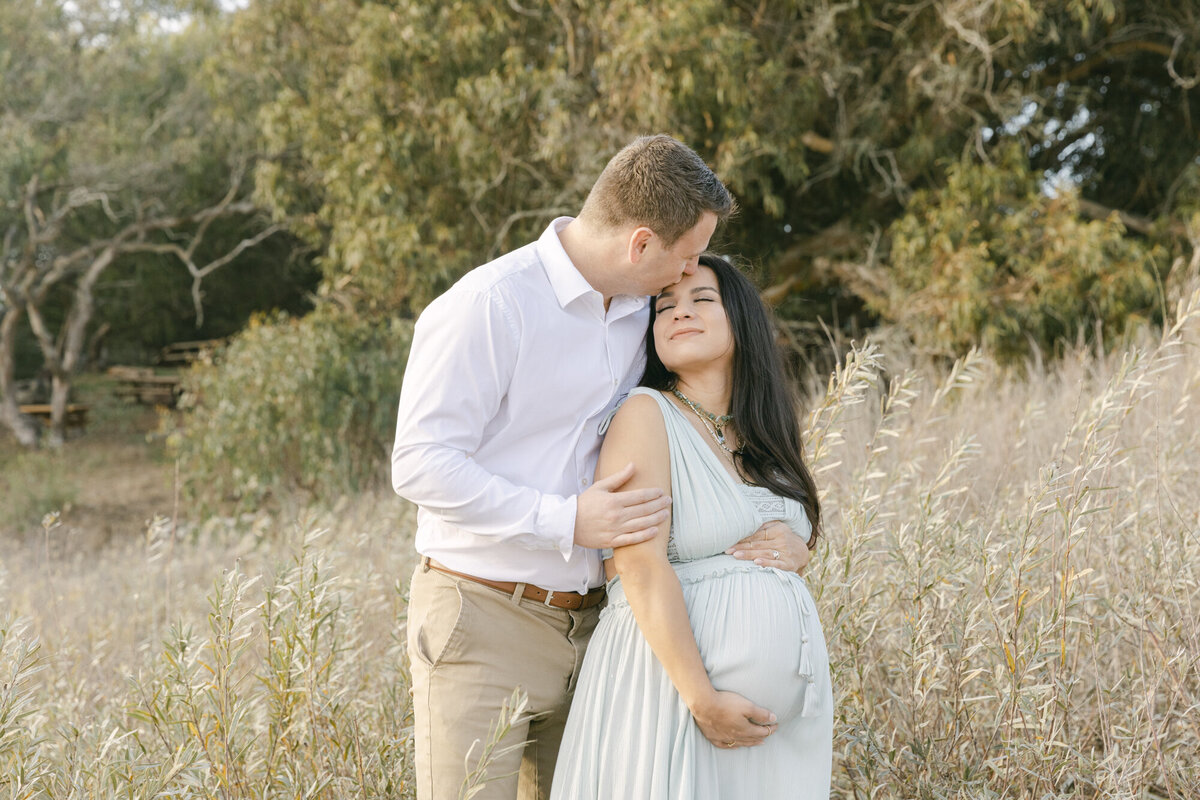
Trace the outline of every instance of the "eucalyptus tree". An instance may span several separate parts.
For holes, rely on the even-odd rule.
[[[903,216],[914,192],[945,187],[952,164],[991,163],[996,146],[1017,139],[1032,170],[1076,182],[1082,194],[1076,214],[1104,218],[1115,209],[1128,229],[1149,231],[1175,213],[1195,180],[1197,133],[1190,108],[1200,96],[1200,18],[1190,1],[1084,0],[1046,5],[1018,0],[928,0],[906,4],[879,2],[687,0],[675,3],[457,0],[448,2],[343,0],[256,0],[237,20],[233,42],[237,58],[260,63],[264,82],[263,135],[291,158],[260,167],[259,191],[275,208],[306,216],[306,233],[322,246],[328,284],[360,307],[415,310],[465,269],[533,235],[549,216],[575,210],[606,157],[636,133],[667,130],[696,146],[735,190],[744,211],[727,232],[726,245],[765,264],[778,297],[828,281],[844,283],[887,253],[887,227]]]
[[[1073,0],[1062,4],[1015,0],[706,0],[582,2],[563,0],[252,0],[231,16],[220,58],[242,67],[240,88],[262,105],[256,121],[271,159],[257,165],[255,195],[321,255],[323,313],[253,336],[227,373],[205,376],[204,397],[221,397],[188,435],[194,453],[225,453],[239,444],[261,471],[239,480],[253,491],[274,479],[260,459],[281,437],[273,430],[205,441],[206,434],[259,414],[288,421],[289,433],[330,440],[329,410],[300,415],[286,392],[244,390],[247,365],[305,350],[310,341],[375,349],[309,372],[312,386],[345,387],[344,374],[404,358],[383,344],[404,336],[354,337],[337,332],[375,325],[381,331],[410,316],[472,266],[535,237],[551,217],[576,211],[607,158],[636,134],[668,131],[697,148],[733,189],[743,210],[713,245],[761,264],[782,317],[798,318],[829,307],[896,321],[923,347],[949,353],[982,338],[1010,350],[1035,338],[1069,335],[1081,324],[1146,316],[1165,265],[1175,262],[1191,205],[1200,208],[1191,107],[1200,96],[1200,21],[1190,0]],[[399,388],[380,381],[355,391],[358,404],[390,407]],[[345,472],[323,448],[300,442],[295,462]],[[1055,204],[1041,194],[1049,173],[1079,184]],[[366,413],[362,440],[385,450],[388,428]],[[1060,236],[1079,237],[1078,257],[1057,257]],[[1064,307],[1073,318],[1056,321],[1056,298],[1084,296]],[[1013,287],[1035,291],[1028,314]],[[991,331],[986,319],[992,307],[1001,310]],[[1109,293],[1094,301],[1086,295],[1098,286]]]
[[[37,427],[20,414],[13,390],[15,340],[22,324],[28,325],[51,379],[51,444],[61,444],[66,403],[96,309],[96,282],[120,260],[142,252],[171,256],[191,277],[197,316],[202,318],[201,283],[209,275],[278,230],[280,225],[263,220],[251,234],[215,253],[206,245],[215,222],[224,218],[257,214],[244,178],[254,157],[235,125],[222,125],[215,115],[213,93],[198,79],[214,41],[197,26],[186,36],[169,34],[159,25],[166,14],[199,7],[166,3],[6,2],[0,4],[0,76],[0,236],[0,418],[25,445],[37,443]],[[47,304],[65,299],[66,310],[58,324],[46,313]]]

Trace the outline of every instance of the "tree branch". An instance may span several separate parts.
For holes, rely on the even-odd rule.
[[[1166,65],[1168,73],[1179,87],[1185,91],[1189,91],[1195,87],[1200,81],[1200,76],[1194,76],[1190,78],[1182,78],[1175,69],[1175,61],[1179,50],[1185,39],[1184,33],[1177,34]]]
[[[525,16],[540,19],[541,16],[539,12],[522,7],[514,0],[508,0],[508,5],[516,12]]]
[[[36,207],[36,199],[39,180],[39,176],[35,174],[26,186],[26,193],[24,203],[24,212],[28,234],[27,246],[35,249],[38,236],[40,211]]]
[[[192,261],[197,247],[204,237],[208,228],[212,221],[222,214],[232,203],[240,187],[244,172],[240,165],[235,172],[225,195],[212,209],[215,213],[201,220],[198,228],[186,252],[188,257],[184,261],[194,278],[197,274]]]
[[[18,259],[14,254],[14,243],[19,230],[18,226],[14,223],[8,229],[5,234],[3,241],[3,249],[0,253],[0,290],[8,283],[10,268],[11,267],[15,273],[15,265]]]
[[[1118,209],[1110,208],[1091,200],[1079,198],[1078,203],[1078,210],[1082,216],[1095,220],[1105,220],[1115,213],[1121,222],[1127,229],[1143,235],[1152,235],[1159,221],[1150,218],[1132,214]],[[1186,227],[1180,222],[1173,222],[1166,225],[1165,230],[1172,235],[1183,237],[1187,235]]]
[[[251,238],[242,240],[227,254],[194,271],[193,275],[198,281],[217,269],[233,260],[245,250],[260,243],[273,234],[283,230],[284,226],[280,224],[274,224]]]
[[[560,206],[515,212],[509,215],[498,228],[493,240],[492,252],[499,252],[503,246],[504,239],[511,227],[520,220],[530,218],[547,217],[565,213],[565,207]]]
[[[275,224],[247,239],[244,239],[224,255],[201,267],[197,267],[193,259],[193,254],[203,235],[203,231],[198,231],[186,249],[174,244],[135,243],[121,248],[122,253],[146,252],[175,256],[184,264],[192,278],[191,294],[197,317],[197,327],[201,327],[204,318],[201,291],[202,280],[216,270],[230,262],[247,249],[256,245],[285,227],[281,224]]]
[[[117,220],[106,192],[82,187],[69,191],[47,220],[36,199],[47,190],[35,175],[26,185],[23,199],[24,237],[19,222],[12,224],[4,236],[0,267],[0,291],[9,307],[3,317],[11,326],[19,313],[24,313],[48,369],[54,377],[54,397],[63,400],[82,353],[88,325],[94,312],[94,286],[103,272],[122,254],[138,252],[161,252],[174,254],[185,264],[193,278],[192,295],[196,304],[198,324],[204,319],[199,286],[203,278],[282,228],[278,223],[239,243],[227,253],[199,268],[194,262],[194,255],[213,221],[219,217],[258,210],[250,201],[235,202],[244,170],[239,169],[226,194],[214,205],[189,214],[146,216],[148,205],[136,204],[133,220],[107,239],[89,242],[52,258],[38,258],[43,246],[55,244],[73,211],[98,202],[110,220]],[[73,288],[73,299],[57,337],[41,310],[50,291],[77,270],[81,273]],[[186,248],[176,244],[148,243],[147,238],[154,233],[167,234],[178,229],[192,231]],[[8,392],[0,392],[6,421],[12,426]],[[11,355],[0,354],[0,368],[11,367]],[[21,254],[13,252],[23,237]],[[53,424],[61,424],[60,413]]]
[[[565,34],[565,48],[567,56],[567,75],[572,76],[578,75],[579,70],[578,60],[576,54],[574,26],[567,11],[560,7],[559,3],[551,1],[549,4],[552,11],[562,24]]]
[[[173,255],[183,263],[192,277],[191,293],[197,317],[197,326],[202,325],[204,316],[201,292],[202,280],[217,269],[227,264],[247,249],[258,244],[281,229],[282,224],[275,224],[253,236],[240,242],[229,252],[201,267],[195,264],[195,254],[213,221],[223,216],[236,213],[252,213],[258,208],[249,201],[234,202],[241,185],[245,172],[244,164],[236,170],[225,195],[214,205],[190,215],[144,220],[141,215],[143,208],[138,208],[138,219],[108,241],[115,254],[146,252]],[[150,243],[145,241],[147,234],[175,229],[190,224],[198,225],[186,247],[171,243]]]

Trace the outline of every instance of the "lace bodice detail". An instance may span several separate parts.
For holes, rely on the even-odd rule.
[[[743,485],[742,489],[751,503],[764,521],[772,519],[784,519],[789,512],[787,505],[787,499],[774,494],[766,487],[750,486]]]

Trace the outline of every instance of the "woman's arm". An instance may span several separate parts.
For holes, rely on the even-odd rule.
[[[638,626],[707,739],[722,747],[760,745],[774,728],[775,715],[735,693],[715,690],[705,669],[689,621],[680,583],[666,556],[670,526],[669,519],[658,526],[657,536],[643,543],[615,549],[614,562]],[[634,395],[625,403],[612,422],[601,450],[596,476],[600,480],[633,461],[635,473],[623,489],[656,488],[669,493],[671,485],[669,449],[664,421],[656,402],[650,396]]]

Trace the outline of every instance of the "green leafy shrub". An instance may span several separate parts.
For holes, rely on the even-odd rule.
[[[188,412],[185,423],[170,436],[188,479],[188,492],[197,501],[234,501],[243,506],[257,505],[278,492],[301,492],[319,498],[367,488],[385,481],[401,380],[411,338],[411,322],[404,320],[372,321],[327,306],[299,320],[281,316],[253,320],[215,366],[197,367],[187,378],[182,406]]]
[[[1160,271],[1168,261],[1165,251],[1150,242],[1128,238],[1117,217],[1091,222],[1079,218],[1077,194],[1067,188],[1052,196],[1042,191],[1039,176],[1031,171],[1021,150],[1013,147],[1001,152],[993,163],[952,165],[945,188],[915,193],[904,216],[890,226],[890,267],[881,281],[885,289],[867,302],[877,313],[909,330],[919,348],[958,356],[979,343],[992,350],[1000,360],[1010,362],[1028,354],[1032,346],[1051,352],[1063,342],[1099,332],[1105,345],[1115,342],[1131,327],[1162,317]]]

